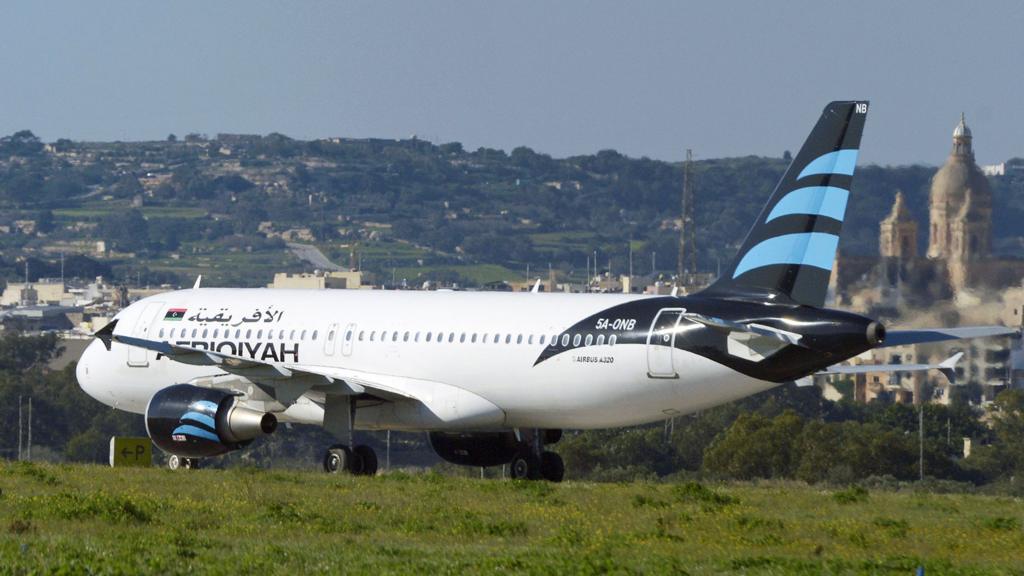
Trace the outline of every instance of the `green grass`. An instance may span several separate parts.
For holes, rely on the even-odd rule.
[[[354,478],[309,472],[237,469],[186,471],[111,469],[101,466],[0,465],[0,573],[275,573],[461,574],[465,573],[896,574],[907,575],[923,564],[930,574],[1024,574],[1024,508],[1020,500],[992,496],[875,491],[837,499],[834,492],[800,485],[604,484],[569,482],[558,485],[395,473],[373,478]]]

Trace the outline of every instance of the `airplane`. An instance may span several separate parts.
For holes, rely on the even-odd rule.
[[[829,103],[767,202],[731,264],[711,286],[690,295],[586,294],[523,292],[308,290],[208,288],[199,286],[144,298],[129,305],[98,331],[77,365],[78,384],[92,397],[115,408],[144,415],[148,434],[175,468],[190,468],[206,458],[241,449],[282,422],[320,425],[339,440],[323,453],[324,471],[373,476],[378,458],[370,446],[354,444],[353,430],[427,431],[431,446],[443,460],[466,466],[508,466],[512,479],[563,480],[564,462],[551,448],[567,429],[593,429],[640,425],[692,413],[822,373],[867,350],[887,346],[1017,334],[1003,326],[891,331],[874,318],[824,307],[868,107],[866,100]],[[950,368],[944,365],[878,365],[872,371]]]

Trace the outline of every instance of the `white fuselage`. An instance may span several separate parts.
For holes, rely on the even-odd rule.
[[[359,408],[356,425],[362,429],[602,428],[644,423],[697,411],[758,392],[777,384],[751,378],[705,358],[679,349],[657,359],[670,362],[677,377],[651,377],[648,344],[598,344],[556,355],[538,363],[538,357],[554,337],[560,338],[580,320],[619,304],[644,298],[636,295],[452,292],[361,291],[359,290],[190,289],[144,298],[119,313],[116,333],[166,342],[206,342],[212,350],[327,370],[335,367],[400,382],[410,378],[421,384],[419,393],[431,395],[441,408],[432,407],[432,419],[421,418],[422,408]],[[93,397],[116,408],[142,414],[154,392],[177,383],[210,383],[225,374],[218,366],[189,365],[159,356],[158,353],[114,342],[108,352],[99,340],[89,345],[78,367],[79,385]],[[279,416],[284,420],[320,424],[323,418],[322,397],[312,390]],[[243,394],[253,394],[253,386],[231,385]],[[422,383],[437,383],[439,390],[423,392]]]

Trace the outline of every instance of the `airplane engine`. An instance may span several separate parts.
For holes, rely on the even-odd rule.
[[[273,433],[277,426],[277,419],[273,414],[249,409],[239,404],[238,397],[226,391],[183,384],[178,384],[160,390],[151,399],[146,410],[146,425],[148,434],[157,446],[168,453],[183,457],[194,458],[216,456],[244,447],[259,435]]]
[[[466,433],[432,432],[429,436],[430,443],[435,452],[443,459],[454,464],[478,467],[494,466],[509,463],[518,451],[519,445],[513,433],[509,432],[488,432]]]

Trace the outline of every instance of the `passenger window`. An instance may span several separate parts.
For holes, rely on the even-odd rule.
[[[505,339],[505,343],[508,344],[512,343],[511,342],[511,334],[507,334]]]
[[[318,336],[318,331],[316,330],[312,331],[311,340],[316,341]]]
[[[284,330],[280,330],[278,337],[283,340],[285,337],[285,332]]]
[[[374,342],[375,340],[375,331],[371,331],[369,336],[369,340],[370,342]]]
[[[460,337],[460,343],[464,343],[466,339],[466,333],[462,333]]]
[[[431,342],[432,340],[432,333],[428,332],[427,332],[425,336],[425,341],[427,342]]]
[[[274,338],[274,334],[272,330],[268,330],[267,335],[268,340],[272,340]]]
[[[294,329],[292,330],[291,331],[289,337],[290,340],[294,340],[296,335],[296,331]]]
[[[472,333],[471,339],[471,343],[476,343],[477,339],[477,335],[476,333]]]
[[[417,331],[414,336],[414,340],[415,342],[419,342],[420,337],[420,333],[421,332]]]
[[[353,331],[351,330],[347,330],[345,336],[345,341],[351,341],[353,335]]]
[[[568,334],[563,334],[562,337],[561,341],[561,345],[564,349],[564,347],[568,347],[569,342],[569,338],[570,338]]]
[[[159,332],[159,337],[162,338],[163,338],[164,334],[164,330],[162,327]]]
[[[358,341],[363,341],[364,339],[364,331],[360,331],[358,335]]]
[[[241,337],[241,331],[240,329],[236,329],[235,334],[235,338],[237,339]]]
[[[593,342],[593,335],[589,333],[586,337],[585,342],[585,346],[591,346]]]
[[[448,342],[451,343],[454,341],[455,333],[453,332],[448,334]]]
[[[532,345],[534,336],[531,334],[529,334],[527,343],[530,345]]]
[[[250,329],[249,328],[246,332],[246,339],[251,339],[252,334],[252,330]]]
[[[617,336],[613,334],[614,335],[609,336],[609,340],[608,343],[611,347],[615,345],[617,340]]]
[[[328,334],[328,341],[333,341],[335,337],[335,332],[334,330],[330,330]]]
[[[443,332],[438,332],[436,336],[436,341],[439,343],[441,343],[443,339]]]
[[[605,340],[605,336],[603,334],[599,334],[597,338],[596,344],[599,346],[604,345]]]
[[[544,335],[542,334],[539,339],[539,344],[544,345],[546,340],[546,335]]]
[[[403,342],[408,342],[410,337],[410,332],[408,331],[407,330],[404,334],[403,338]]]
[[[581,340],[581,336],[580,334],[576,334],[573,339],[573,346],[577,348],[580,344]]]
[[[257,339],[262,339],[263,332],[261,331],[263,330],[258,330],[257,333]]]
[[[392,334],[392,342],[397,342],[399,334],[398,331],[394,331]]]
[[[300,334],[300,339],[301,341],[305,341],[306,335],[306,330],[302,330]]]
[[[520,335],[517,335],[516,343],[518,344],[522,344],[523,340],[523,338],[522,334],[518,334]]]
[[[207,337],[208,331],[207,329],[204,329],[202,333],[202,337],[205,338]]]

